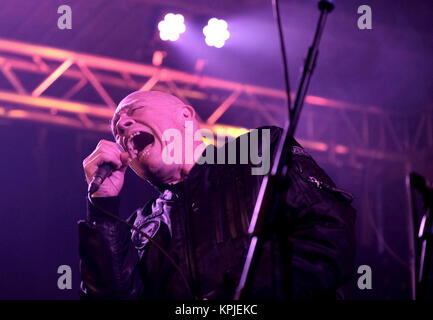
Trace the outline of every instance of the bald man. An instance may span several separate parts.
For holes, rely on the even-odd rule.
[[[245,141],[250,147],[255,144],[263,160],[266,155],[272,157],[282,130],[275,127],[264,127],[243,136],[218,149],[212,145],[206,146],[202,141],[195,110],[174,96],[159,91],[137,91],[127,96],[119,103],[112,120],[112,131],[115,141],[101,140],[93,152],[82,162],[88,184],[101,164],[110,163],[113,167],[113,172],[90,197],[87,219],[79,222],[81,286],[82,298],[135,299],[232,299],[240,276],[249,242],[247,230],[263,175],[252,174],[259,163],[245,160]],[[283,243],[270,239],[263,248],[255,282],[249,292],[248,298],[281,299],[301,299],[336,298],[339,288],[353,274],[354,242],[353,228],[355,212],[350,204],[352,196],[339,189],[301,146],[292,141],[292,165],[288,177],[289,184],[285,191],[285,207],[278,227],[279,234],[288,240]],[[128,221],[136,226],[133,230],[113,216],[119,216],[119,194],[123,185],[125,172],[128,167],[159,190],[159,197],[149,201],[130,216]],[[181,150],[179,161],[169,161],[170,154]],[[237,155],[231,160],[227,150],[235,150]],[[196,139],[186,139],[191,132]],[[288,281],[282,282],[283,273]]]

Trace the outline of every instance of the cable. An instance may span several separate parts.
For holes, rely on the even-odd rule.
[[[272,1],[274,12],[274,17],[276,20],[278,31],[279,40],[281,53],[283,64],[284,71],[285,89],[287,97],[287,106],[289,117],[292,113],[291,106],[291,94],[289,74],[289,69],[287,59],[285,43],[283,30],[281,22],[279,3],[279,0],[274,0]]]
[[[189,291],[192,296],[196,299],[196,298],[184,274],[180,268],[166,250],[159,245],[158,242],[153,239],[132,224],[125,220],[110,212],[99,206],[94,203],[89,194],[88,195],[88,201],[96,208],[102,212],[113,218],[126,225],[131,229],[139,233],[152,243],[170,262],[180,274],[184,283],[186,287]]]

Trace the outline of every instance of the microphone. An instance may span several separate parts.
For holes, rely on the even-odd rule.
[[[115,167],[110,163],[101,163],[103,164],[99,165],[89,185],[88,190],[88,194],[91,195],[97,191],[106,178],[110,176],[111,174],[115,169]],[[119,144],[115,144],[121,152],[124,152],[124,148]]]
[[[318,4],[320,10],[324,10],[330,12],[334,9],[335,5],[334,2],[336,1],[332,0],[320,0]]]
[[[429,184],[425,178],[417,173],[413,172],[411,173],[410,174],[410,182],[414,189],[418,191],[420,193],[423,198],[424,202],[428,205],[433,203],[433,188],[429,186]]]
[[[426,193],[426,192],[429,188],[427,182],[425,178],[419,174],[415,172],[411,172],[410,175],[410,181],[413,187],[421,193]]]
[[[111,174],[115,169],[111,163],[102,163],[98,168],[95,173],[92,180],[89,185],[88,190],[88,194],[91,195],[97,191],[105,179],[111,175]]]

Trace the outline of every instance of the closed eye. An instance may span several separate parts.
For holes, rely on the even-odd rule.
[[[127,116],[132,116],[134,113],[136,111],[143,108],[143,106],[139,106],[137,107],[136,107],[129,109],[127,113],[129,115]]]
[[[124,113],[125,111],[120,111],[122,112],[116,115],[115,116],[112,120],[111,124],[112,130],[112,132],[114,136],[117,135],[117,126],[120,119],[120,117],[121,113]],[[135,111],[139,109],[141,109],[145,106],[135,106],[137,107],[132,107],[128,108],[127,106],[126,113],[128,116],[132,116]]]

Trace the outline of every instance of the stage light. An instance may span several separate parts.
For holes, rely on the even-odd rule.
[[[228,40],[230,36],[230,32],[228,30],[228,23],[224,20],[215,18],[211,18],[208,23],[203,29],[203,33],[205,36],[205,41],[207,45],[217,47],[215,48],[220,48],[224,46],[226,40]]]
[[[184,19],[183,15],[179,14],[168,13],[164,16],[164,20],[160,21],[158,24],[158,28],[160,35],[161,40],[167,41],[167,40],[171,41],[175,41],[179,39],[180,35],[186,31],[186,27],[184,23]]]

